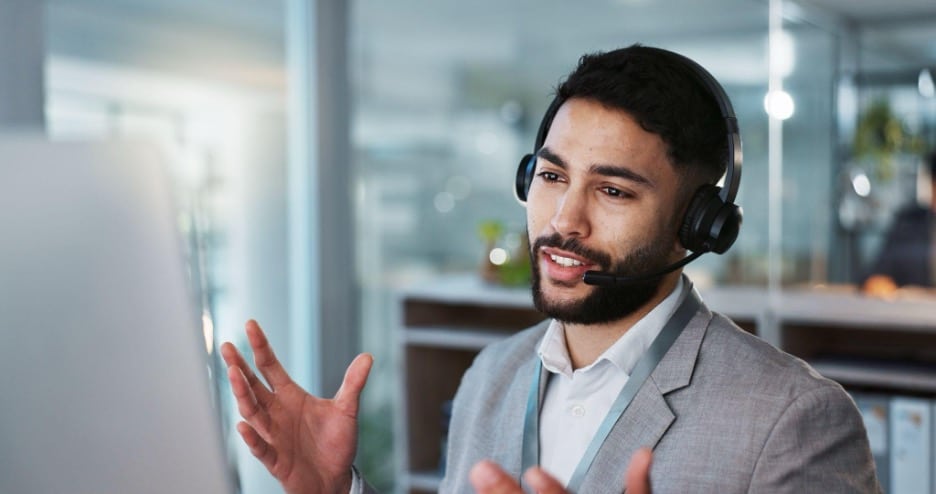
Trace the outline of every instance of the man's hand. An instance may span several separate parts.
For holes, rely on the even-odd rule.
[[[221,348],[222,357],[228,366],[228,374],[240,415],[246,420],[237,424],[238,431],[254,456],[260,460],[288,493],[348,493],[351,486],[351,465],[356,451],[359,396],[366,382],[373,360],[368,354],[359,355],[348,367],[342,385],[332,400],[322,399],[309,394],[291,379],[275,356],[265,335],[256,322],[251,320],[246,323],[246,333],[254,355],[254,363],[268,384],[269,388],[255,375],[243,357],[231,343],[224,343]]]
[[[649,473],[652,462],[652,451],[648,448],[641,448],[632,456],[625,475],[625,483],[628,494],[651,494],[651,489]]]
[[[495,463],[486,460],[478,463],[470,470],[469,479],[478,494],[524,494],[518,483]],[[538,467],[533,467],[524,472],[524,480],[540,494],[567,494],[565,488],[554,478]]]
[[[495,463],[488,461],[481,461],[472,468],[469,477],[472,484],[478,494],[524,494],[518,483]],[[652,451],[647,448],[642,448],[632,457],[626,473],[626,490],[628,494],[651,494],[649,475],[652,458]],[[523,479],[539,494],[568,494],[566,490],[562,484],[539,467],[533,467],[524,472]]]

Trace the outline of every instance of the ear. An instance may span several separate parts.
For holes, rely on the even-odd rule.
[[[674,236],[673,243],[671,250],[672,258],[680,259],[686,256],[687,250],[685,246],[683,246],[679,238],[678,234]]]
[[[684,220],[688,204],[680,206],[677,210],[677,215],[671,223],[672,223],[674,230],[672,236],[673,240],[672,241],[671,253],[676,257],[681,258],[685,256],[688,250],[682,243],[680,238]]]

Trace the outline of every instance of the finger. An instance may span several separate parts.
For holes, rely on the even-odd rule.
[[[469,479],[477,494],[523,494],[521,487],[514,479],[505,472],[495,463],[487,460],[484,460],[474,465],[469,473]]]
[[[268,470],[272,471],[277,459],[277,455],[275,449],[268,443],[262,439],[255,429],[245,422],[239,422],[236,427],[242,438],[252,454],[261,461]]]
[[[652,451],[648,448],[641,448],[632,457],[627,469],[625,477],[626,491],[629,494],[651,494],[651,489],[649,473],[652,461]]]
[[[246,332],[251,346],[254,352],[254,360],[258,369],[270,385],[274,391],[279,387],[288,385],[293,382],[276,357],[264,333],[255,320],[249,320],[246,324]]]
[[[561,483],[542,469],[538,467],[533,467],[524,472],[524,480],[539,494],[566,494],[567,492]]]
[[[364,353],[357,356],[352,362],[347,369],[341,385],[335,396],[335,403],[347,416],[356,417],[358,412],[360,395],[365,385],[373,363],[373,359],[372,355]]]
[[[223,359],[228,366],[234,366],[238,367],[246,378],[248,384],[259,402],[264,406],[268,406],[273,399],[273,395],[263,382],[258,378],[241,354],[233,344],[226,342],[221,347],[221,354]]]
[[[235,366],[230,366],[228,369],[228,375],[232,388],[232,392],[236,398],[239,414],[246,420],[261,432],[264,436],[269,437],[270,416],[264,407],[259,404],[240,368]]]

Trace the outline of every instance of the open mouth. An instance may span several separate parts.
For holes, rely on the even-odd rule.
[[[596,265],[593,261],[559,249],[545,247],[541,249],[541,264],[543,274],[548,278],[564,284],[577,282],[581,280],[585,272],[591,269],[595,269]]]
[[[584,257],[560,249],[549,247],[542,247],[541,250],[542,255],[559,266],[566,267],[595,266],[594,262]]]
[[[555,254],[548,254],[548,255],[552,261],[561,266],[568,267],[581,266],[585,264],[581,261],[577,259],[562,256]]]

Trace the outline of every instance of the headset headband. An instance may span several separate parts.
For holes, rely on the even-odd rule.
[[[743,158],[740,131],[737,119],[729,98],[720,83],[704,68],[696,62],[685,56],[671,51],[658,48],[644,47],[643,49],[653,51],[683,63],[699,84],[703,86],[715,101],[725,123],[728,142],[728,160],[724,184],[719,193],[719,197],[726,203],[734,203],[740,184],[740,180]],[[551,124],[561,105],[565,102],[565,98],[558,95],[552,100],[538,128],[534,149],[534,156],[544,144]]]

